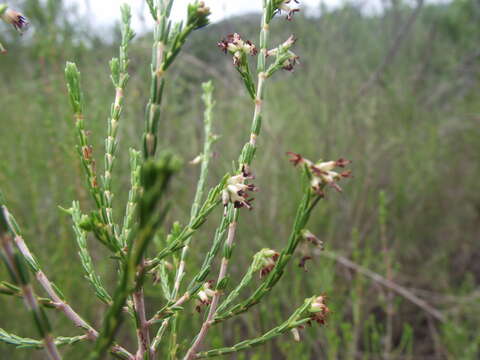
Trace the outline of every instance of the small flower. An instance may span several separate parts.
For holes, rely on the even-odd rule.
[[[216,292],[212,288],[213,281],[209,281],[205,283],[204,283],[201,290],[197,294],[199,302],[196,306],[196,311],[200,312],[202,306],[208,305],[211,303],[212,299],[216,294]]]
[[[284,52],[288,51],[295,43],[297,41],[296,37],[292,34],[286,41],[279,46],[273,49],[267,51],[267,56],[276,56],[278,53],[283,51]]]
[[[253,56],[258,53],[257,49],[251,41],[247,40],[243,40],[238,33],[233,33],[235,34],[230,34],[225,38],[216,44],[225,54],[229,53],[233,55],[233,59],[234,65],[239,66],[245,61],[245,55],[249,55]]]
[[[293,7],[291,6],[292,0],[275,0],[275,5],[278,11],[282,11],[287,13],[287,15],[286,19],[290,21],[295,13],[300,11],[301,10],[297,7]],[[294,3],[299,4],[299,0],[293,0]]]
[[[2,20],[11,25],[21,34],[23,34],[23,32],[27,30],[29,24],[25,17],[20,13],[16,11],[7,8],[3,14],[1,16]]]
[[[273,49],[267,51],[266,56],[276,56],[275,69],[281,68],[285,70],[291,71],[298,62],[299,64],[299,57],[289,49],[295,44],[296,40],[295,36],[291,35],[287,40],[277,47]]]
[[[230,177],[227,181],[226,188],[222,192],[222,198],[224,206],[228,206],[228,203],[233,203],[235,208],[240,208],[245,207],[249,209],[252,209],[251,202],[253,199],[249,197],[248,191],[258,191],[254,184],[245,184],[246,181],[254,178],[244,166],[241,174]]]
[[[331,161],[314,163],[298,154],[291,152],[286,153],[290,156],[289,161],[293,163],[295,167],[299,164],[305,164],[311,174],[311,185],[313,190],[320,196],[325,196],[323,191],[326,185],[331,186],[341,193],[342,189],[337,183],[340,179],[351,177],[351,171],[346,171],[339,173],[333,170],[337,167],[343,168],[352,162],[351,161],[341,158],[336,161]]]
[[[273,269],[280,255],[277,251],[270,249],[262,249],[258,254],[257,252],[256,258],[258,262],[257,266],[260,271],[260,277],[262,278],[270,273]]]
[[[317,297],[316,297],[311,304],[309,309],[308,310],[311,315],[310,316],[311,320],[315,321],[321,325],[325,325],[329,312],[330,314],[330,309],[327,307],[326,302],[326,296],[322,295]]]
[[[299,62],[299,56],[295,55],[294,53],[290,52],[291,56],[283,63],[283,69],[288,71],[292,71],[294,68]]]

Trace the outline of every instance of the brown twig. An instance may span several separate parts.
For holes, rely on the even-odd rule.
[[[342,265],[363,275],[368,277],[383,286],[388,288],[422,309],[434,318],[442,322],[446,322],[446,319],[443,313],[438,310],[406,288],[394,282],[387,279],[379,274],[374,272],[371,270],[353,262],[347,258],[343,256],[330,251],[321,251],[320,255],[334,260]]]
[[[144,295],[143,290],[138,290],[133,294],[134,306],[137,318],[138,323],[137,327],[138,349],[136,355],[136,359],[140,360],[144,359],[145,354],[148,350],[151,359],[153,359],[154,354],[150,347],[150,342],[149,323],[146,319],[145,306]]]

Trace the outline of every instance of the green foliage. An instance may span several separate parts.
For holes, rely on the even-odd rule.
[[[406,300],[395,297],[392,357],[422,358],[437,353],[450,359],[478,357],[478,276],[476,268],[478,223],[479,134],[476,117],[480,110],[476,49],[478,34],[475,1],[455,1],[450,4],[433,4],[426,6],[398,54],[383,75],[383,80],[367,94],[357,98],[358,90],[383,59],[409,8],[388,9],[384,14],[369,17],[351,6],[322,13],[322,19],[297,17],[282,34],[272,33],[269,42],[279,44],[292,32],[300,39],[295,50],[302,58],[294,76],[279,73],[267,84],[262,136],[256,156],[255,174],[259,188],[254,211],[240,218],[241,239],[237,241],[226,290],[237,289],[254,254],[263,247],[278,248],[288,237],[300,192],[294,171],[287,167],[284,153],[293,150],[310,156],[343,155],[353,158],[355,177],[342,195],[330,193],[308,226],[330,248],[387,277],[382,235],[383,230],[392,260],[393,279],[448,315],[448,324],[432,323],[437,332],[427,326],[427,316]],[[0,128],[0,183],[32,249],[75,308],[94,324],[101,309],[88,281],[82,281],[85,258],[79,263],[71,219],[55,210],[57,203],[69,208],[73,198],[82,200],[82,214],[91,219],[95,211],[98,226],[103,220],[95,204],[89,205],[89,192],[82,187],[83,174],[74,151],[69,116],[61,70],[65,60],[75,58],[82,75],[84,109],[90,143],[97,152],[104,146],[105,119],[112,118],[110,83],[107,64],[114,47],[85,36],[82,22],[75,38],[59,12],[54,26],[44,26],[30,39],[12,42],[13,36],[4,35],[10,55],[1,56],[2,80],[0,87]],[[351,358],[356,355],[371,358],[382,356],[386,337],[387,289],[315,253],[306,274],[296,266],[300,259],[294,255],[281,281],[287,284],[268,293],[268,305],[259,305],[240,319],[212,329],[206,344],[216,348],[237,343],[239,338],[252,339],[283,322],[289,309],[311,293],[326,292],[332,313],[327,327],[301,332],[302,342],[297,346],[288,335],[263,348],[260,358]],[[198,83],[214,75],[216,87],[215,132],[221,134],[208,176],[218,180],[232,168],[231,161],[244,143],[237,136],[249,130],[250,93],[243,89],[229,60],[213,50],[222,33],[234,29],[253,39],[259,18],[238,18],[191,34],[191,40],[182,47],[194,61],[179,56],[163,90],[162,119],[158,124],[158,148],[176,148],[181,158],[192,159],[203,150],[199,138],[204,125],[198,120],[204,110],[198,95]],[[210,278],[229,222],[222,223],[214,242],[209,240],[218,225],[209,219],[220,215],[220,189],[210,200],[200,200],[197,215],[189,208],[196,184],[196,167],[185,165],[170,185],[175,195],[164,225],[182,219],[176,231],[171,228],[157,241],[172,244],[170,250],[181,250],[192,235],[200,250],[190,251],[193,270],[185,275],[186,289],[194,291]],[[114,204],[128,203],[129,216],[113,212],[122,248],[136,231],[134,218],[141,193],[139,185],[142,156],[132,149],[131,156],[118,152],[112,171],[115,181],[111,183]],[[150,70],[144,70],[146,41],[141,36],[130,46],[130,68],[136,72],[129,80],[118,136],[123,148],[137,147],[141,130],[137,115],[143,112],[145,84],[150,82]],[[87,237],[91,260],[107,294],[114,294],[119,260],[98,261],[113,254],[93,238]],[[15,318],[2,316],[2,327],[28,339],[38,337],[9,286],[10,295],[2,303],[2,314],[15,314]],[[178,340],[179,352],[187,348],[201,319],[188,303],[171,311],[183,311],[189,319],[178,318],[177,327],[188,340]],[[158,270],[171,287],[176,274],[168,268],[180,261],[180,251],[176,257],[161,259]],[[3,356],[19,359],[44,358],[39,354],[0,345]],[[68,321],[46,310],[58,334],[76,335]],[[80,339],[77,352],[62,347],[67,359],[81,358],[92,346]],[[264,282],[254,274],[237,299],[245,299]],[[146,304],[165,304],[161,288],[146,292]],[[132,333],[120,331],[129,349],[137,346]],[[26,9],[35,30],[43,18]],[[169,36],[182,40],[182,31],[173,27]],[[471,285],[463,288],[465,273],[472,273]],[[258,349],[245,353],[243,359],[258,357]],[[112,74],[118,74],[121,62],[115,59]],[[197,254],[208,252],[207,260]],[[167,356],[159,346],[159,356]],[[240,93],[244,98],[231,100]],[[131,319],[126,313],[125,326]]]

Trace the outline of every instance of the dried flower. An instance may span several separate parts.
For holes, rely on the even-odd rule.
[[[245,167],[242,170],[241,174],[230,177],[227,181],[226,187],[222,193],[222,198],[224,206],[227,206],[229,202],[233,203],[235,208],[239,208],[244,207],[251,209],[251,202],[254,199],[249,197],[248,191],[258,191],[254,184],[245,184],[246,181],[254,178]]]
[[[291,152],[287,153],[290,157],[289,161],[293,163],[295,166],[303,163],[309,169],[311,176],[311,185],[313,190],[319,195],[323,196],[324,194],[323,190],[326,185],[331,186],[341,193],[342,189],[337,183],[340,179],[351,177],[351,171],[345,171],[340,173],[333,171],[337,166],[342,168],[349,164],[351,161],[341,158],[336,161],[331,161],[314,163],[298,154]]]
[[[240,66],[245,60],[245,55],[256,55],[258,51],[254,44],[248,40],[243,40],[238,33],[233,33],[235,34],[230,34],[225,38],[216,44],[225,54],[229,53],[233,55],[233,61],[236,66]]]
[[[320,324],[323,325],[325,324],[329,313],[330,313],[330,309],[327,307],[326,302],[326,296],[322,295],[315,298],[310,306],[309,310],[308,310],[311,314],[311,320],[315,321]]]
[[[1,16],[2,20],[11,25],[21,34],[23,34],[23,32],[27,30],[29,24],[25,17],[20,13],[14,10],[7,8],[3,13]]]

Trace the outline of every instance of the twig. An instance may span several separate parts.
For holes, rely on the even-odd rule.
[[[133,295],[134,302],[134,306],[138,324],[137,325],[138,351],[137,349],[136,360],[143,360],[146,352],[149,352],[149,358],[153,359],[154,354],[150,347],[150,340],[149,325],[146,319],[144,297],[143,290],[137,290]]]
[[[334,260],[342,265],[366,276],[378,283],[390,289],[422,309],[427,313],[436,319],[442,322],[446,322],[445,316],[438,310],[433,307],[425,301],[417,296],[406,288],[385,278],[379,274],[353,262],[347,258],[343,256],[330,251],[321,251],[320,255]]]
[[[31,314],[33,319],[33,322],[43,340],[44,348],[50,360],[62,360],[61,355],[59,353],[51,333],[51,327],[43,308],[39,304],[30,282],[24,259],[19,256],[17,251],[14,248],[12,239],[10,235],[0,231],[0,240],[5,256],[5,262],[14,282],[20,286],[23,296],[25,305]],[[7,217],[5,213],[0,213],[0,218]]]
[[[201,156],[201,168],[190,216],[189,224],[192,224],[199,213],[201,209],[201,202],[204,195],[209,166],[212,155],[212,146],[216,139],[212,131],[213,110],[215,105],[213,98],[214,85],[211,81],[202,84],[203,92],[203,99],[205,107],[204,116],[204,144]],[[192,238],[190,237],[185,243],[180,256],[180,262],[177,269],[173,290],[169,296],[170,299],[175,299],[179,293],[181,283],[185,275],[186,259]],[[171,319],[176,323],[176,313],[172,317],[165,319],[160,327],[154,340],[155,346],[152,346],[153,351],[155,351]]]

